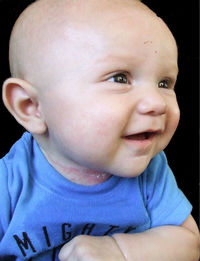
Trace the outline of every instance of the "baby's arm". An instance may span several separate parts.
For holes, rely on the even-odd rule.
[[[127,260],[134,261],[161,261],[198,261],[199,255],[199,232],[196,224],[191,215],[180,227],[176,226],[162,226],[145,231],[146,232],[130,235],[132,234],[117,234],[113,235],[113,236]]]
[[[199,231],[191,215],[180,227],[174,226],[163,226],[151,229],[141,233],[133,234],[116,234],[111,237],[108,236],[104,237],[80,236],[77,237],[64,246],[61,251],[59,256],[61,261],[67,261],[74,260],[83,261],[87,260],[100,261],[173,261],[198,261],[199,253]]]

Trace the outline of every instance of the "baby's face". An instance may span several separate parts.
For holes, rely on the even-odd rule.
[[[125,177],[133,177],[142,173],[152,158],[167,146],[175,131],[179,120],[179,110],[174,89],[177,75],[177,50],[175,42],[170,32],[161,20],[146,11],[137,8],[129,11],[126,7],[126,13],[119,10],[109,14],[109,10],[103,14],[101,19],[97,17],[86,18],[86,22],[82,21],[66,26],[64,33],[54,41],[48,51],[48,59],[52,72],[49,76],[52,82],[47,89],[41,90],[40,103],[48,128],[49,144],[46,148],[46,155],[53,160],[55,164],[62,166],[63,170],[76,169],[82,166],[104,172]]]

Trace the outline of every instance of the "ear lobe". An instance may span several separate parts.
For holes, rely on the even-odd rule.
[[[46,124],[41,114],[38,102],[35,88],[27,82],[20,79],[14,78],[9,78],[4,82],[3,87],[3,100],[5,105],[9,111],[15,118],[25,129],[34,134],[43,134],[46,130]]]

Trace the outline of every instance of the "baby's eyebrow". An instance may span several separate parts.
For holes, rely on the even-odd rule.
[[[108,54],[96,60],[95,63],[98,66],[104,65],[109,67],[110,66],[114,65],[116,67],[122,67],[125,69],[135,65],[142,64],[144,61],[145,63],[145,57],[141,57],[133,54],[134,55],[126,55],[116,54],[118,55],[112,54]],[[166,62],[163,62],[163,71],[168,72],[168,74],[174,76],[174,78],[176,77],[179,71],[178,64],[174,62],[170,62],[168,59]]]
[[[123,54],[106,54],[106,55],[100,58],[97,58],[96,63],[96,64],[101,65],[110,65],[115,64],[115,66],[118,66],[119,64],[120,68],[123,64],[123,67],[129,67],[131,65],[137,64],[142,62],[144,59],[135,55],[134,54],[130,56],[131,55]]]
[[[107,59],[117,59],[126,58],[130,58],[130,56],[124,56],[118,53],[119,54],[111,54],[110,52],[106,54],[97,60],[100,62],[103,61]]]
[[[167,65],[162,68],[164,68],[164,72],[168,72],[166,73],[172,78],[176,78],[179,72],[178,64],[176,63],[177,64],[173,63],[169,63],[171,64],[165,64]]]

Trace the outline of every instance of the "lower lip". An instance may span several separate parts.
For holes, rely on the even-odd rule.
[[[124,140],[128,143],[134,146],[139,149],[143,150],[147,150],[150,149],[153,143],[155,136],[155,134],[151,134],[148,138],[142,138],[134,137],[134,136],[130,138],[126,137],[124,137]]]

